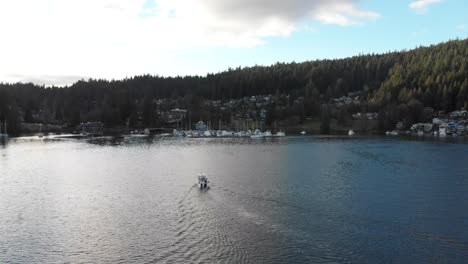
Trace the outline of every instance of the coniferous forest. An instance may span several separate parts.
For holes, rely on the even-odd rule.
[[[205,103],[207,101],[225,101],[260,95],[272,95],[285,100],[267,105],[265,121],[267,124],[296,116],[299,123],[308,118],[333,118],[340,120],[348,118],[356,112],[378,112],[380,130],[392,129],[398,121],[403,121],[408,124],[424,120],[423,109],[429,107],[436,111],[448,112],[463,108],[468,109],[468,39],[451,41],[428,47],[420,47],[410,51],[391,52],[384,54],[368,54],[343,59],[310,61],[299,63],[279,63],[269,66],[258,66],[232,69],[222,72],[205,76],[165,77],[144,75],[122,80],[82,80],[66,87],[46,87],[28,83],[0,84],[0,121],[8,120],[10,134],[20,133],[20,123],[44,122],[44,115],[49,123],[58,123],[70,127],[89,121],[99,121],[104,123],[106,127],[124,126],[127,121],[134,124],[138,121],[145,126],[157,126],[159,121],[158,114],[165,108],[188,109],[194,122],[200,119],[216,121],[221,120],[229,122],[234,110],[229,108],[215,109]],[[337,111],[332,111],[330,104],[332,100],[359,91],[359,103],[343,107]],[[164,99],[165,105],[157,104]],[[41,120],[37,119],[41,112]]]

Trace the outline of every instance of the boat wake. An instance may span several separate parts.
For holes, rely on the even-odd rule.
[[[192,191],[199,188],[197,184],[194,184],[184,196],[179,199],[176,205],[176,209],[178,214],[178,219],[174,226],[174,239],[172,245],[155,261],[159,263],[171,263],[175,262],[192,263],[197,263],[226,262],[235,260],[238,263],[246,263],[247,261],[245,250],[232,241],[230,234],[224,223],[213,205],[212,197],[208,195],[199,195],[203,192],[206,192],[209,188],[196,192]]]

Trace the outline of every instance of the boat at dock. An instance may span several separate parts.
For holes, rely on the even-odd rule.
[[[234,133],[234,137],[246,137],[247,135],[245,131],[242,131]]]
[[[349,130],[348,135],[351,136],[355,135],[355,132],[353,130]]]
[[[285,132],[281,131],[279,131],[273,136],[276,137],[285,137],[286,136]]]
[[[439,128],[439,134],[438,132],[439,136],[440,137],[446,137],[447,135],[447,133],[445,128]]]
[[[249,137],[252,139],[260,139],[264,138],[264,135],[262,134],[254,134]]]
[[[252,139],[260,139],[264,138],[264,135],[260,130],[256,129],[254,133],[249,137]]]
[[[212,135],[212,133],[208,130],[206,130],[203,134],[204,137],[211,137]]]
[[[234,133],[235,132],[223,130],[221,131],[220,129],[218,132],[217,130],[216,136],[219,137],[233,137]]]

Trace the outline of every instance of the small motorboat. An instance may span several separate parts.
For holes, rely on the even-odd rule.
[[[302,135],[306,135],[308,133],[306,131],[302,131],[301,134]]]
[[[351,136],[355,135],[355,132],[353,130],[349,130],[348,135]]]
[[[208,187],[208,181],[207,177],[203,174],[200,174],[198,177],[198,185],[200,189],[207,189]]]

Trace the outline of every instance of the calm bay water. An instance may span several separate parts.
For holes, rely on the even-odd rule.
[[[429,141],[405,141],[383,138],[299,137],[270,140],[230,139],[191,139],[129,138],[123,140],[107,139],[94,140],[17,138],[0,145],[0,263],[251,263],[468,263],[468,144],[455,144]],[[205,171],[212,187],[203,193],[196,186],[196,174]]]

